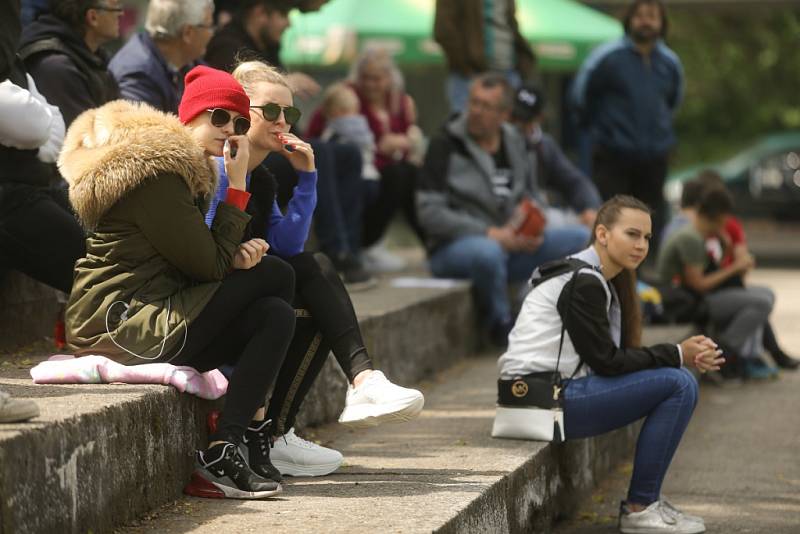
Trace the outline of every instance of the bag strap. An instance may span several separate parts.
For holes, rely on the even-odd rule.
[[[589,264],[580,260],[580,264],[575,267],[572,275],[567,283],[569,287],[567,294],[566,309],[567,313],[565,313],[562,323],[557,361],[555,379],[560,383],[554,384],[554,397],[558,396],[566,388],[568,384],[580,370],[584,363],[583,359],[579,357],[579,363],[569,378],[565,381],[561,381],[558,371],[563,347],[564,337],[566,329],[568,313],[571,306],[575,283],[577,276],[584,267],[597,268]]]
[[[567,283],[570,286],[567,293],[567,298],[566,307],[568,311],[571,305],[575,282],[575,280],[580,271],[584,267],[580,266],[574,270],[572,275]],[[556,372],[558,372],[562,352],[568,314],[565,313],[565,317],[563,318],[562,323],[556,367]],[[570,377],[570,380],[576,374],[583,364],[583,360],[581,359],[579,364],[576,369]]]

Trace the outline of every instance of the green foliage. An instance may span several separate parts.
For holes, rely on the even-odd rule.
[[[751,7],[734,9],[712,10],[694,8],[690,10],[672,10],[669,43],[683,61],[686,77],[686,96],[676,120],[679,144],[675,167],[711,161],[730,155],[759,136],[769,132],[800,128],[800,28],[800,7]]]

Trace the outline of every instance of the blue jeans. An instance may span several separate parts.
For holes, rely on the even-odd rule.
[[[573,439],[594,436],[625,426],[646,417],[637,441],[633,473],[627,498],[629,502],[647,505],[660,499],[661,487],[667,470],[694,410],[698,396],[698,385],[691,373],[684,368],[658,368],[611,377],[592,375],[572,380],[564,391],[564,414],[566,439]]]
[[[556,228],[545,228],[543,244],[533,253],[509,253],[502,248],[497,241],[482,235],[476,235],[459,238],[437,249],[430,257],[430,268],[435,277],[471,279],[477,303],[487,326],[511,321],[511,309],[507,293],[508,282],[519,282],[528,279],[535,268],[545,262],[560,258],[579,251],[588,246],[589,230],[581,225],[569,225]]]

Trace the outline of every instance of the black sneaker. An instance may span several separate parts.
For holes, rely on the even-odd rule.
[[[273,443],[273,439],[271,435],[271,420],[264,421],[253,421],[244,434],[243,441],[240,447],[240,452],[245,459],[252,470],[254,472],[263,478],[277,482],[282,482],[282,477],[280,471],[274,467],[270,460],[270,449]]]
[[[209,498],[260,499],[274,496],[282,491],[281,485],[273,481],[262,478],[250,469],[234,443],[225,442],[203,451],[197,451],[196,457],[198,466],[192,475],[191,482],[183,489],[186,494]]]

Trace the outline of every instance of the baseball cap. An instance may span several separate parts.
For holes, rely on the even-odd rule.
[[[545,102],[543,92],[538,87],[531,85],[523,85],[517,92],[514,99],[514,103],[512,113],[512,118],[518,120],[526,122],[531,120],[543,112]]]

